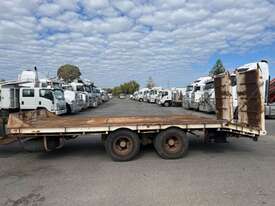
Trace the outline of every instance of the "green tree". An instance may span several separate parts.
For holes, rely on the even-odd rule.
[[[210,76],[213,76],[218,74],[226,72],[225,71],[225,69],[221,60],[219,59],[218,59],[215,64],[212,68],[210,72],[209,73]]]
[[[148,78],[147,85],[146,84],[147,88],[151,89],[151,88],[155,87],[155,83],[152,78],[151,76]]]
[[[135,81],[131,81],[124,83],[119,86],[113,88],[112,91],[113,95],[117,96],[122,93],[127,94],[132,94],[136,91],[138,90],[140,85]]]
[[[59,79],[62,79],[66,82],[70,82],[76,79],[78,79],[81,75],[81,73],[79,67],[78,67],[74,65],[66,64],[61,66],[60,66],[57,72],[57,75]]]

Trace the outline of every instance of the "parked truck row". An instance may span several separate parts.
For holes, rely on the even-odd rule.
[[[133,94],[131,98],[138,101],[143,102],[155,103],[166,107],[171,106],[181,106],[186,109],[194,110],[209,113],[215,113],[216,111],[215,93],[214,86],[214,76],[203,76],[190,83],[186,87],[182,88],[175,88],[163,89],[162,87],[148,88],[143,88]],[[263,91],[265,101],[265,113],[266,117],[271,118],[275,117],[275,80],[270,81],[269,70],[269,66],[267,61],[263,60],[262,61],[253,63],[246,64],[235,69],[230,75],[232,87],[232,102],[235,115],[237,115],[237,107],[238,103],[237,88],[236,73],[240,71],[255,70],[259,68],[263,74],[262,76],[264,84]]]
[[[154,103],[163,106],[167,107],[170,106],[178,106],[182,104],[182,99],[185,94],[185,92],[186,88],[176,88],[164,89],[161,87],[154,87],[150,89],[148,88],[143,88],[136,92],[131,96],[131,99],[141,102]]]
[[[36,68],[33,70],[25,70],[19,75],[17,80],[0,82],[0,109],[3,111],[14,112],[22,110],[29,110],[44,109],[57,115],[60,115],[68,113],[76,113],[89,108],[95,108],[102,103],[109,100],[109,96],[106,91],[100,88],[97,88],[91,81],[78,79],[69,83],[56,79],[40,79]]]
[[[186,87],[188,88],[185,95],[183,97],[182,106],[186,109],[191,109],[204,112],[211,113],[216,112],[216,107],[214,85],[214,77],[201,77],[193,82]],[[265,117],[271,118],[275,116],[275,104],[272,98],[272,94],[274,93],[274,81],[270,81],[269,70],[269,66],[267,61],[263,60],[262,61],[253,63],[249,63],[241,66],[237,68],[232,72],[231,71],[230,75],[232,86],[232,102],[235,116],[237,115],[238,105],[237,84],[236,79],[236,73],[242,71],[247,71],[259,69],[262,71],[263,85],[262,90],[264,96],[265,110]]]

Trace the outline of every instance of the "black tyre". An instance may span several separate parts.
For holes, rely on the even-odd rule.
[[[167,100],[164,104],[165,107],[169,107],[170,105],[170,104]]]
[[[124,130],[119,130],[112,133],[108,136],[105,142],[105,147],[106,151],[114,161],[128,161],[134,159],[139,152],[140,150],[140,140],[137,134],[129,130],[123,129]]]
[[[181,130],[176,128],[172,128],[161,132],[155,137],[154,142],[154,146],[159,156],[165,159],[175,159],[180,158],[186,155],[188,151],[189,143],[188,139],[184,131]]]
[[[66,104],[67,114],[71,114],[71,108],[69,104]]]
[[[141,98],[140,97],[139,102],[143,102],[143,99]]]

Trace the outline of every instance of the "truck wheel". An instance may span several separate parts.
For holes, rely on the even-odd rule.
[[[170,104],[167,100],[164,104],[165,107],[169,107],[170,105]]]
[[[175,159],[180,158],[186,155],[188,150],[189,144],[189,143],[188,139],[186,135],[182,130],[176,128],[172,128],[161,132],[155,137],[154,142],[154,146],[158,154],[161,158],[168,159]]]
[[[109,154],[114,161],[127,161],[131,160],[136,157],[140,150],[140,140],[137,134],[131,131],[127,130],[119,130],[110,134],[107,138],[105,145],[106,152]]]
[[[144,100],[140,98],[139,101],[140,102],[142,102]]]
[[[67,114],[71,114],[72,110],[71,112],[71,108],[69,104],[66,104]]]

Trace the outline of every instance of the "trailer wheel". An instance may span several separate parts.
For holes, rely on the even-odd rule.
[[[108,136],[105,145],[106,152],[109,154],[114,161],[127,161],[131,160],[136,157],[140,150],[140,140],[137,134],[129,130],[123,129],[124,130],[119,130],[112,133]]]
[[[188,137],[187,139],[186,133],[181,130],[176,128],[172,128],[161,132],[155,137],[154,142],[154,146],[159,156],[165,159],[175,159],[180,158],[186,155],[188,150],[189,144]]]

